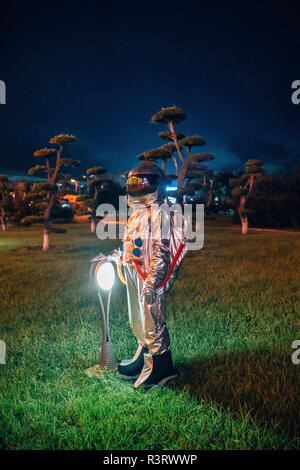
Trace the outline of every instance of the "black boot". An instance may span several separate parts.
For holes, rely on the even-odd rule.
[[[155,386],[162,387],[171,379],[177,377],[177,372],[172,363],[171,351],[169,350],[163,354],[153,355],[152,358],[153,364],[151,373],[149,375],[145,380],[142,379],[140,383],[144,384],[146,391]],[[137,386],[139,381],[137,381],[136,384]]]
[[[139,345],[138,349],[133,359],[129,361],[126,360],[121,362],[118,366],[118,371],[124,380],[132,380],[138,378],[143,368],[144,362],[144,354],[148,352],[148,350],[145,346]]]

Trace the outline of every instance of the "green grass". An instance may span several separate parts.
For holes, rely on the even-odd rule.
[[[53,234],[51,252],[41,252],[41,228],[15,228],[0,235],[0,338],[7,344],[7,365],[0,365],[0,449],[290,449],[299,448],[299,367],[291,363],[291,343],[299,337],[299,253],[300,243],[298,234],[253,232],[246,236],[214,222],[207,222],[204,249],[198,252],[191,252],[184,262],[172,291],[168,295],[168,320],[174,361],[180,376],[165,388],[145,393],[133,390],[132,383],[123,382],[116,373],[107,371],[99,378],[88,378],[84,373],[85,369],[97,363],[100,349],[101,331],[95,293],[89,280],[89,259],[100,251],[112,249],[117,243],[100,241],[89,233],[89,226],[69,225],[67,234]],[[114,288],[111,312],[111,332],[117,358],[129,357],[134,353],[136,344],[128,324],[125,289],[120,283]]]

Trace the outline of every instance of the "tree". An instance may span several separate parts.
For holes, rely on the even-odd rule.
[[[289,174],[280,174],[266,175],[263,181],[257,182],[247,203],[247,207],[252,210],[249,216],[249,222],[253,226],[259,227],[296,228],[300,228],[300,170],[295,169]]]
[[[215,179],[215,177],[212,171],[211,169],[208,174],[207,191],[208,194],[206,206],[208,210],[211,207],[213,195],[215,194],[213,187]]]
[[[171,132],[163,131],[158,134],[162,139],[169,141],[169,144],[165,144],[163,147],[171,152],[171,157],[173,161],[177,175],[179,175],[179,170],[178,165],[175,154],[177,150],[177,147],[173,141]],[[179,149],[181,147],[178,141],[184,138],[185,136],[184,134],[180,133],[176,133],[176,137]]]
[[[60,194],[58,184],[65,185],[69,176],[59,172],[62,166],[76,166],[80,164],[80,161],[68,158],[62,158],[61,155],[65,146],[76,141],[75,136],[67,134],[60,134],[50,139],[49,143],[58,146],[55,148],[43,148],[34,152],[34,156],[44,160],[44,165],[37,165],[29,170],[27,174],[31,175],[42,172],[47,174],[47,182],[43,182],[34,184],[30,192],[29,197],[35,200],[37,205],[43,212],[44,231],[43,234],[43,250],[48,250],[50,246],[50,234],[52,223],[53,210]],[[41,217],[31,218],[31,223],[40,222]],[[51,166],[53,159],[55,159],[55,164]]]
[[[86,172],[89,178],[88,185],[87,193],[82,195],[78,197],[78,201],[81,201],[85,210],[79,213],[82,215],[86,214],[90,215],[91,223],[91,232],[95,234],[96,228],[96,222],[97,218],[96,214],[96,210],[100,202],[100,194],[106,192],[110,191],[110,186],[112,182],[110,179],[100,178],[99,176],[106,173],[106,169],[102,167],[92,167],[94,168],[89,168]]]
[[[166,146],[161,146],[161,147],[144,152],[137,157],[139,159],[143,161],[147,161],[151,163],[157,164],[157,160],[162,160],[162,168],[164,172],[166,169],[166,163],[168,159],[172,158],[172,154],[171,149]]]
[[[214,190],[217,197],[218,201],[215,205],[216,211],[227,211],[232,208],[227,202],[230,198],[232,194],[232,187],[230,183],[230,179],[234,178],[234,174],[231,172],[220,172],[215,175],[214,182]]]
[[[196,161],[190,164],[185,176],[186,185],[183,187],[182,192],[185,195],[195,195],[195,197],[198,192],[197,196],[200,200],[205,206],[206,211],[210,210],[211,205],[213,196],[215,192],[213,188],[215,177],[212,170],[210,169],[203,163]],[[195,192],[191,193],[191,192],[193,187]],[[186,192],[188,186],[189,193]]]
[[[13,198],[11,194],[11,189],[9,186],[9,181],[7,176],[2,174],[0,174],[0,204],[1,216],[2,230],[5,231],[8,229],[8,219],[9,215],[13,213],[14,209],[13,204]]]
[[[236,186],[232,189],[233,201],[233,205],[237,206],[237,211],[239,215],[242,227],[242,234],[248,234],[248,214],[251,213],[251,208],[246,207],[248,199],[253,193],[254,188],[257,183],[261,182],[265,179],[263,166],[263,162],[260,160],[248,160],[245,164],[245,170],[243,174],[238,178],[231,178],[229,183]]]
[[[179,123],[186,119],[186,115],[180,108],[173,106],[174,107],[163,108],[158,112],[152,116],[152,123],[163,123],[168,125],[169,132],[160,132],[159,136],[164,139],[170,141],[176,147],[170,147],[171,144],[162,147],[167,148],[171,151],[171,157],[174,163],[178,180],[178,189],[180,193],[182,190],[187,171],[189,170],[194,162],[202,162],[211,160],[215,157],[211,154],[199,154],[193,155],[191,152],[191,148],[197,146],[201,146],[205,144],[205,140],[199,136],[186,137],[182,134],[175,132],[174,125]],[[186,157],[185,159],[182,153],[182,148],[185,148],[186,152]],[[175,149],[177,153],[177,157],[175,155]],[[177,159],[179,157],[179,163]]]
[[[30,214],[30,208],[26,200],[26,196],[30,189],[31,184],[27,181],[15,181],[13,184],[14,202],[13,200],[14,206],[14,218],[19,225],[23,218]]]

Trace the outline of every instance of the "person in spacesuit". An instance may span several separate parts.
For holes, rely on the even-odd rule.
[[[173,283],[178,267],[186,253],[182,230],[177,237],[174,218],[170,212],[162,210],[160,205],[165,201],[166,197],[165,189],[166,183],[164,172],[156,165],[144,162],[129,172],[126,186],[128,197],[128,204],[131,209],[131,214],[128,220],[120,253],[124,276],[127,286],[127,295],[129,319],[132,330],[138,342],[138,348],[132,360],[123,360],[118,366],[118,371],[124,380],[135,380],[134,388],[144,385],[146,390],[154,386],[163,386],[172,378],[177,377],[177,372],[173,366],[170,347],[170,340],[166,322],[166,306],[165,293]],[[162,224],[169,224],[168,236],[162,234]]]

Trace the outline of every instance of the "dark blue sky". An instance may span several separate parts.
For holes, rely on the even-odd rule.
[[[164,128],[150,123],[151,116],[163,106],[179,105],[187,114],[187,120],[177,128],[187,134],[200,134],[208,141],[204,151],[215,153],[215,160],[210,166],[217,170],[241,167],[248,158],[261,158],[270,170],[285,170],[297,165],[300,139],[300,107],[291,103],[291,82],[300,78],[300,21],[296,3],[263,1],[223,2],[219,1],[201,2],[123,2],[110,1],[104,6],[99,2],[33,2],[6,1],[2,7],[0,41],[1,64],[0,79],[7,83],[7,105],[0,105],[0,172],[23,172],[37,163],[33,155],[34,150],[48,145],[49,137],[62,132],[75,134],[79,142],[70,146],[65,155],[81,159],[83,165],[77,174],[82,174],[89,166],[102,165],[116,175],[136,165],[136,156],[143,151],[164,144],[156,133]]]

